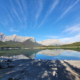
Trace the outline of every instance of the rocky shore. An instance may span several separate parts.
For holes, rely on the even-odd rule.
[[[27,59],[17,60],[13,61],[9,59],[4,61],[2,61],[4,60],[0,61],[0,80],[80,80],[80,61],[69,61],[63,60],[65,61],[59,60],[55,60],[57,61],[51,60],[41,60]]]

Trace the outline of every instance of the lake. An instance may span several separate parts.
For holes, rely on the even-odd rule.
[[[0,50],[0,57],[1,61],[3,59],[11,59],[15,60],[24,59],[34,59],[38,60],[36,59],[47,60],[80,60],[80,51],[79,50],[75,51],[76,50],[71,50],[57,49],[48,50],[50,49],[43,50],[33,49],[17,49],[15,50]]]

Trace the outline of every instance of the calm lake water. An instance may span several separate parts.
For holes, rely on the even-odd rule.
[[[15,60],[22,59],[26,59],[30,58],[31,59],[35,59],[48,60],[80,60],[80,52],[79,51],[69,50],[59,49],[47,50],[49,49],[44,50],[40,50],[36,49],[38,50],[34,49],[33,50],[31,49],[26,49],[28,50],[24,49],[20,49],[18,50],[0,50],[0,59],[8,59],[9,58]]]

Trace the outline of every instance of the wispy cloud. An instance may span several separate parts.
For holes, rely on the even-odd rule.
[[[7,20],[4,16],[3,20],[5,21],[3,23],[5,27],[8,25],[9,25],[8,22],[8,18]]]
[[[71,27],[63,31],[64,32],[72,33],[77,32],[77,33],[80,32],[80,24],[78,24],[76,25]]]
[[[27,15],[26,17],[27,13],[25,11],[24,13],[22,6],[24,7],[24,10],[25,8],[27,12],[27,8],[25,2],[26,4],[25,0],[21,0],[22,4],[23,5],[21,5],[19,0],[16,0],[17,3],[19,7],[20,11],[22,15],[22,19],[25,21],[23,22],[26,26],[27,24]]]
[[[12,32],[19,32],[19,31],[12,28],[9,30]]]
[[[20,22],[22,22],[16,10],[13,8],[13,10],[15,14],[18,18]]]
[[[25,0],[21,0],[23,5],[24,9],[27,10],[26,1]]]
[[[5,7],[5,6],[2,5],[2,6],[7,13],[10,20],[8,21],[11,21],[13,24],[13,20],[10,14]]]
[[[80,0],[77,0],[73,5],[69,6],[67,10],[60,16],[56,22],[53,23],[59,22],[58,21],[62,18],[63,18],[65,14],[66,14],[77,4]]]
[[[0,21],[0,22],[3,26],[7,26],[6,25],[4,22]]]
[[[9,17],[11,22],[13,22],[13,20],[11,16],[10,15],[9,13],[8,16]]]
[[[46,19],[51,13],[55,8],[59,2],[59,0],[55,0],[52,4],[52,5],[49,10],[47,14],[45,16],[42,22],[41,23],[38,27],[38,28],[43,24]]]
[[[12,8],[15,14],[19,20],[21,22],[22,22],[14,6],[11,0],[10,1],[10,2],[12,6]]]
[[[43,8],[43,4],[42,0],[38,0],[39,6],[37,13],[35,17],[35,24],[33,28],[37,25],[37,21],[40,14]]]
[[[37,12],[36,19],[37,20],[41,12],[43,7],[43,3],[42,0],[39,0],[39,8]]]
[[[64,38],[59,39],[60,41],[65,42],[69,41],[70,42],[75,42],[80,41],[80,34],[76,34],[78,35],[72,37]]]
[[[22,14],[24,13],[21,5],[19,1],[20,0],[16,0],[17,3],[19,7]]]

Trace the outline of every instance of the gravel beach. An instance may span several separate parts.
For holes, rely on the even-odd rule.
[[[11,62],[9,61],[5,62],[6,65],[6,63],[8,64],[9,62],[9,66],[5,68],[1,68],[0,66],[0,80],[80,80],[80,61],[71,61],[63,60],[65,61],[59,60],[54,61],[56,60],[42,60],[26,59],[22,60],[24,59],[21,60],[16,60]],[[1,65],[1,61],[0,63]]]

